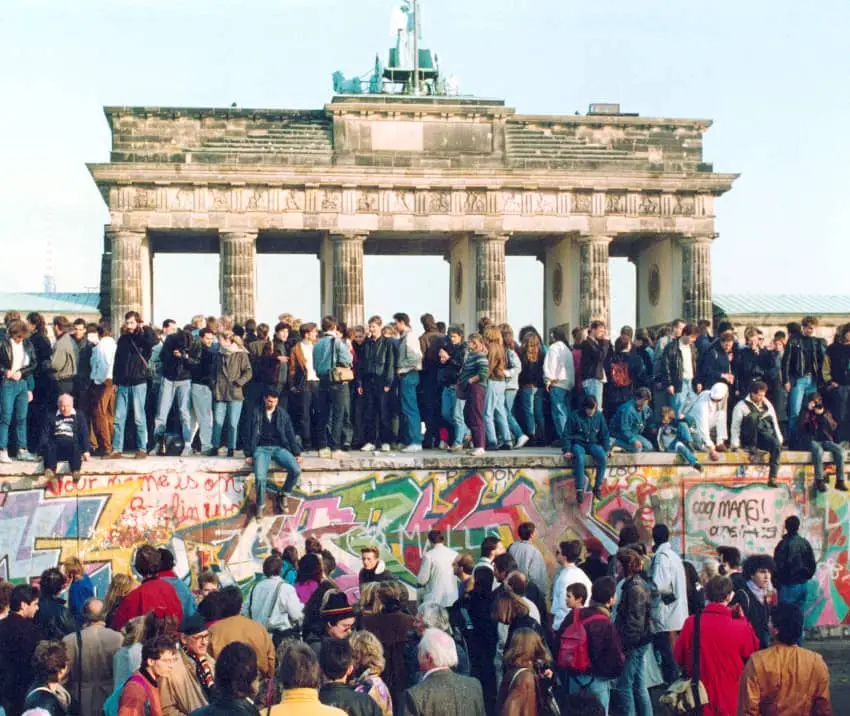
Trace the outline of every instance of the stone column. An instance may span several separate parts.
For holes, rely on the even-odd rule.
[[[143,230],[110,229],[106,231],[111,245],[110,298],[111,319],[113,332],[117,336],[127,311],[143,312],[142,274],[142,248],[147,233]]]
[[[366,234],[334,234],[330,236],[332,253],[332,290],[331,302],[332,314],[340,321],[351,327],[364,324],[363,248]]]
[[[580,327],[586,327],[594,320],[603,320],[610,328],[610,304],[609,255],[609,247],[612,237],[593,235],[579,237],[580,255],[580,292],[579,323]]]
[[[110,226],[106,224],[104,232],[104,246],[101,263],[100,282],[100,297],[98,306],[102,319],[111,321],[112,317],[111,308],[111,304],[112,288],[111,284],[112,266],[112,250]]]
[[[682,252],[682,318],[689,323],[696,323],[699,319],[712,320],[713,312],[711,285],[711,247],[714,236],[708,235],[682,237],[680,241]]]
[[[241,323],[248,319],[255,317],[255,264],[257,231],[243,230],[245,231],[220,232],[220,295],[222,314],[233,314],[236,321]]]
[[[476,236],[476,321],[485,316],[490,318],[491,323],[498,324],[507,322],[506,289],[505,247],[507,235],[489,235],[485,236]],[[468,333],[474,330],[477,326],[467,328]]]

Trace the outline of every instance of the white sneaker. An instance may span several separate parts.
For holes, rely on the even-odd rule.
[[[0,449],[0,463],[6,464],[10,464],[14,461],[9,457],[7,449]]]
[[[475,457],[479,457],[485,455],[485,449],[480,447],[471,450],[469,454]]]
[[[448,449],[448,443],[445,441],[440,441],[439,445],[439,449],[444,451]]]
[[[19,450],[17,457],[19,461],[32,462],[38,461],[39,459],[38,457],[32,454],[26,450]]]
[[[402,448],[401,452],[406,453],[413,453],[422,452],[423,449],[421,444],[411,444]]]
[[[526,445],[529,441],[530,437],[524,434],[517,439],[514,449],[520,449]]]
[[[189,457],[193,455],[193,451],[191,445],[186,445],[181,452],[180,456],[183,457]]]
[[[332,457],[332,453],[330,449],[331,448],[323,448],[318,451],[318,457],[321,458],[327,459]]]
[[[388,443],[382,443],[380,447],[380,451],[384,453],[388,453],[391,452],[391,445]]]
[[[371,443],[367,443],[360,448],[361,452],[373,452],[377,449],[375,445]]]

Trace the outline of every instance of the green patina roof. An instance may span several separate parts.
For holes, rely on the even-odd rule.
[[[777,314],[797,316],[809,315],[850,314],[850,295],[782,294],[769,295],[761,294],[714,294],[713,301],[715,312],[731,315],[752,314]]]
[[[90,292],[68,293],[54,293],[0,292],[0,311],[16,310],[22,313],[33,312],[67,314],[70,318],[77,314],[87,314],[96,313],[98,309],[99,294]]]

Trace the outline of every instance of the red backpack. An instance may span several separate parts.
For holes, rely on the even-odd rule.
[[[598,614],[591,616],[582,622],[579,609],[573,609],[573,621],[564,630],[561,635],[557,659],[557,668],[571,672],[583,674],[590,670],[591,664],[589,653],[587,633],[584,625],[593,621],[610,620],[605,614]]]

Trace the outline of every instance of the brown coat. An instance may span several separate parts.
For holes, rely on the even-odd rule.
[[[87,626],[81,630],[82,650],[82,659],[78,667],[78,645],[76,633],[71,633],[63,638],[68,656],[68,665],[66,687],[74,699],[81,698],[82,714],[99,714],[105,701],[113,691],[113,656],[121,648],[123,636],[119,633],[107,627],[102,623]],[[80,689],[79,670],[81,666],[82,681]]]
[[[818,654],[804,648],[777,643],[766,649],[757,652],[750,657],[741,677],[738,704],[738,716],[828,716],[832,714],[829,685],[829,673],[823,658]]]
[[[271,638],[267,630],[259,623],[241,615],[237,615],[216,622],[209,627],[210,637],[209,653],[216,659],[227,644],[239,641],[247,644],[253,648],[257,657],[259,670],[262,675],[268,677],[273,674],[275,667],[275,649]]]
[[[537,716],[538,712],[537,703],[537,678],[532,668],[519,671],[514,669],[507,672],[502,682],[498,697],[498,710],[499,716]]]
[[[160,687],[160,698],[163,716],[183,716],[188,714],[209,704],[204,691],[197,679],[194,663],[189,656],[181,652],[181,657],[170,673],[161,680]],[[214,671],[215,665],[214,660],[209,655],[210,666]]]
[[[252,377],[252,371],[248,353],[243,349],[234,346],[233,350],[221,350],[216,356],[216,366],[215,381],[213,391],[215,401],[240,401],[244,399],[243,388]]]
[[[382,676],[390,692],[393,702],[397,709],[402,702],[403,693],[411,685],[404,654],[405,645],[408,639],[408,633],[413,627],[414,617],[404,612],[398,611],[389,613],[385,612],[373,615],[363,615],[361,619],[361,628],[373,633],[382,644],[386,663]]]

